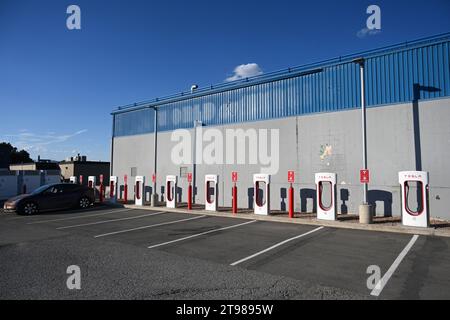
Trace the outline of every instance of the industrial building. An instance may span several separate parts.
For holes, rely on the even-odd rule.
[[[81,176],[85,177],[81,183],[87,185],[88,177],[93,176],[97,177],[98,184],[100,175],[103,175],[103,181],[105,184],[109,184],[110,163],[103,161],[91,161],[87,160],[87,156],[81,156],[78,154],[77,156],[68,158],[66,160],[59,163],[59,167],[61,171],[61,175],[63,180],[67,182],[69,181],[70,177],[74,176],[78,178]]]
[[[338,58],[206,88],[196,89],[171,96],[117,108],[113,112],[113,133],[111,151],[111,174],[119,177],[119,184],[123,184],[123,176],[128,175],[128,184],[132,185],[135,176],[141,175],[146,177],[146,201],[152,192],[152,174],[156,171],[156,192],[162,202],[165,198],[165,175],[178,175],[177,197],[185,203],[187,195],[187,173],[193,173],[195,203],[204,203],[204,175],[219,174],[219,206],[231,206],[232,171],[238,172],[238,207],[247,209],[253,205],[253,174],[258,173],[267,163],[247,161],[255,149],[248,143],[235,153],[246,155],[247,163],[205,163],[198,159],[198,146],[194,143],[208,128],[216,129],[225,136],[227,129],[256,129],[259,134],[261,129],[278,130],[279,135],[278,164],[271,177],[270,203],[273,209],[286,209],[287,171],[295,170],[295,210],[301,212],[316,212],[314,173],[320,172],[337,172],[337,200],[338,213],[357,213],[363,198],[363,191],[359,176],[362,163],[360,64],[354,63],[356,59],[364,58],[364,72],[367,132],[367,158],[370,177],[368,201],[373,204],[377,215],[401,215],[399,171],[413,170],[429,172],[429,208],[432,217],[450,218],[450,38],[450,33]],[[174,164],[172,152],[179,142],[172,136],[176,129],[185,129],[195,138],[192,142],[191,164]],[[132,186],[127,193],[130,200],[134,198]]]
[[[41,159],[39,155],[37,161],[28,163],[10,164],[9,166],[9,170],[14,171],[27,171],[46,170],[56,170],[56,171],[60,170],[59,166],[57,161],[55,161],[47,159]]]

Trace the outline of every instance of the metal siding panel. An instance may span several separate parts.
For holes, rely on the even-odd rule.
[[[450,60],[449,62],[450,56],[450,46],[448,42],[444,44],[444,51],[443,55],[444,59],[444,67],[443,71],[445,72],[445,96],[449,96],[450,94]]]
[[[427,48],[422,48],[423,55],[423,59],[422,63],[423,67],[423,81],[422,86],[427,86],[427,88],[430,84],[429,80],[428,69],[430,68],[429,61],[429,57]],[[428,99],[430,96],[428,90],[421,90],[423,93],[423,97],[424,99]]]
[[[385,91],[385,85],[384,66],[384,56],[380,57],[377,57],[378,63],[377,62],[378,68],[378,73],[380,77],[380,81],[379,84],[380,84],[379,88],[379,92],[377,93],[378,97],[378,102],[379,104],[383,104],[384,103]]]
[[[388,54],[387,73],[389,74],[389,78],[388,85],[389,93],[387,97],[387,101],[395,101],[394,82],[395,82],[394,75],[394,60],[393,62],[392,54],[390,54],[389,56]]]
[[[336,97],[336,84],[335,79],[336,69],[337,68],[333,67],[330,76],[330,106],[329,110],[332,111],[336,110],[335,109]]]
[[[383,65],[382,73],[384,76],[383,87],[383,91],[382,104],[388,103],[387,102],[388,100],[387,99],[389,96],[389,74],[387,64],[388,66],[388,58],[387,56],[383,56],[383,62],[382,67]]]
[[[401,55],[397,54],[396,54],[393,56],[394,60],[393,68],[394,74],[394,84],[395,100],[396,102],[401,101],[400,95],[401,97],[400,86],[400,73],[401,59]]]
[[[424,84],[423,77],[423,57],[422,48],[420,48],[417,53],[417,66],[418,78],[416,84],[422,85]],[[423,94],[422,91],[421,91],[418,98],[421,99],[423,98]]]
[[[366,92],[365,97],[366,95],[366,105],[369,106],[373,104],[372,98],[372,94],[374,91],[374,76],[372,70],[372,60],[367,60],[366,63],[365,71],[366,87]]]
[[[328,73],[327,74],[327,98],[326,111],[330,111],[331,110],[332,98],[332,74],[333,70],[334,69],[330,68]]]
[[[351,88],[353,85],[352,81],[351,80],[349,69],[349,64],[345,64],[344,78],[345,83],[346,101],[346,105],[352,107],[353,105],[352,101],[351,100]]]
[[[380,103],[380,99],[379,95],[380,89],[380,83],[381,77],[380,79],[379,64],[377,63],[378,59],[376,58],[372,59],[371,59],[373,67],[374,80],[373,83],[374,83],[372,95],[373,99],[373,105],[376,105]]]
[[[435,81],[434,75],[436,72],[435,67],[436,65],[434,59],[434,51],[432,46],[428,47],[428,76],[429,86],[434,88],[437,85]],[[435,92],[433,90],[429,92],[429,97],[431,98],[435,98],[436,96]]]
[[[162,131],[193,127],[193,120],[201,120],[207,125],[217,125],[293,116],[318,112],[325,112],[360,107],[360,90],[359,67],[351,62],[338,65],[330,65],[318,73],[273,81],[211,94],[161,105],[158,112],[158,130]],[[438,88],[436,92],[421,90],[420,95],[422,99],[450,96],[449,41],[436,44],[430,43],[420,47],[408,48],[367,58],[365,71],[366,83],[366,101],[368,106],[411,101],[413,97],[413,84]],[[146,108],[115,114],[113,136],[132,135],[153,132],[154,109]]]
[[[442,97],[445,89],[444,88],[444,73],[441,67],[442,66],[444,65],[442,52],[443,47],[442,44],[438,44],[435,49],[436,55],[436,61],[437,65],[436,70],[438,70],[438,79],[437,77],[438,88],[441,90],[437,93],[439,97]]]
[[[401,76],[402,81],[401,84],[401,90],[403,91],[402,100],[403,101],[408,101],[409,99],[409,84],[408,79],[409,81],[408,72],[408,53],[409,52],[405,51],[401,53],[403,54],[402,55]]]
[[[438,49],[435,45],[431,47],[432,53],[433,67],[431,76],[433,77],[433,86],[437,88],[439,88],[439,68],[438,57],[437,53]],[[433,98],[436,98],[440,96],[440,92],[438,91],[434,92],[433,93]]]
[[[442,66],[441,71],[441,78],[440,83],[441,93],[441,97],[443,96],[447,96],[450,92],[450,90],[448,90],[447,85],[449,85],[449,77],[450,73],[448,63],[448,52],[446,48],[447,44],[443,44],[441,45],[440,56],[440,62],[439,66]],[[447,58],[447,67],[446,64],[446,56]]]

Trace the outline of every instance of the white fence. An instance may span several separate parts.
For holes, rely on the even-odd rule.
[[[24,193],[29,193],[33,191],[37,188],[43,185],[51,183],[57,183],[61,181],[60,172],[55,170],[39,171],[14,171],[0,170],[0,200],[4,200],[15,196]]]

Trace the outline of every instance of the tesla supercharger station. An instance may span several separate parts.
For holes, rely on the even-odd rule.
[[[317,205],[317,219],[326,220],[336,220],[337,216],[336,197],[336,185],[337,177],[336,173],[316,173],[315,176],[316,191]],[[330,199],[329,204],[324,204],[324,185],[329,184],[330,191],[329,198]]]
[[[399,173],[399,182],[401,186],[402,204],[402,222],[404,226],[423,227],[429,227],[429,222],[428,199],[429,181],[428,172],[420,171],[403,171]],[[417,206],[411,209],[409,201],[410,192],[415,192],[409,189],[412,182],[416,183],[417,189]]]
[[[95,189],[96,183],[96,177],[94,176],[88,176],[88,187],[91,188]]]
[[[77,184],[77,177],[75,176],[71,176],[69,179],[70,183],[75,184]]]
[[[254,190],[254,213],[260,215],[270,215],[270,174],[254,174],[253,178]],[[264,185],[263,195],[260,195],[259,191],[262,184]]]
[[[109,199],[110,197],[110,202],[114,203],[117,201],[118,187],[118,177],[116,176],[111,176],[110,179],[110,183],[109,190],[110,194]]]
[[[175,175],[170,175],[166,176],[166,207],[169,208],[176,208],[177,204],[176,194],[177,186],[177,176]]]
[[[145,177],[143,176],[136,176],[135,181],[135,205],[139,206],[143,206],[144,202],[144,198],[145,192],[144,194],[145,184]]]
[[[208,174],[209,175],[205,175],[205,210],[210,211],[217,211],[218,195],[218,175]]]

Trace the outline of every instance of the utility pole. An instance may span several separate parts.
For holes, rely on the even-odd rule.
[[[361,100],[361,115],[362,137],[362,160],[363,170],[367,170],[367,146],[366,123],[366,116],[365,85],[364,70],[365,66],[365,62],[364,58],[359,58],[352,61],[359,65],[360,71]],[[363,183],[363,201],[359,208],[359,215],[360,223],[369,224],[372,222],[372,213],[371,206],[368,202],[368,183]]]
[[[157,115],[158,117],[157,111],[157,107],[153,107],[154,113],[154,173],[153,171],[154,176],[153,187],[152,191],[151,204],[152,207],[156,207],[158,204],[157,183],[157,134],[158,136],[157,127],[158,124],[157,119]]]

